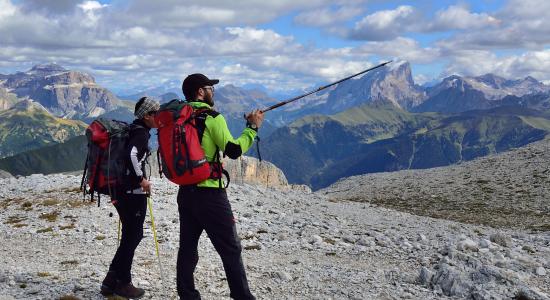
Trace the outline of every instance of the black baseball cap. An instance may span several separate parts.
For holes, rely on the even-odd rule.
[[[185,78],[182,84],[182,91],[186,98],[187,99],[194,96],[194,93],[200,88],[206,86],[211,86],[219,83],[219,79],[210,79],[204,75],[199,73],[195,73],[190,75]]]

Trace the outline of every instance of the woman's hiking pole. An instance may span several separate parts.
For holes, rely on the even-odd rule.
[[[121,220],[119,216],[118,221],[118,241],[117,246],[120,246],[121,236]]]
[[[148,193],[147,198],[147,204],[149,208],[150,218],[151,218],[152,228],[155,245],[156,251],[159,267],[161,280],[163,285],[165,284],[163,268],[162,267],[159,251],[159,246],[156,231],[151,201],[150,195]]]

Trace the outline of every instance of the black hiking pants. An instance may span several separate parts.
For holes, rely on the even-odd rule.
[[[125,194],[118,197],[115,207],[119,215],[121,222],[122,231],[120,243],[110,266],[109,271],[114,271],[118,280],[123,284],[131,282],[131,268],[135,250],[143,237],[143,226],[146,213],[147,203],[147,199],[145,194]]]
[[[204,229],[221,258],[230,290],[230,296],[234,299],[256,299],[250,292],[246,275],[241,256],[241,245],[236,230],[235,222],[225,189],[211,188],[202,188],[194,186],[181,186],[177,195],[180,224],[180,242],[177,261],[177,288],[180,299],[201,299],[200,294],[195,287],[193,274],[199,258],[197,249],[200,236]]]

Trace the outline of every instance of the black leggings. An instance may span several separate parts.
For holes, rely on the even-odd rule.
[[[122,225],[122,231],[121,240],[115,255],[110,266],[109,271],[114,271],[118,280],[123,284],[131,282],[131,268],[135,250],[143,237],[143,226],[146,213],[147,203],[146,195],[142,194],[126,194],[118,197],[115,207],[119,215]]]

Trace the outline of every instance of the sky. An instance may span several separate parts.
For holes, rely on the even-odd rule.
[[[29,70],[34,64],[57,63],[68,69],[86,72],[94,76],[99,84],[121,94],[180,81],[189,74],[200,72],[211,78],[219,78],[222,85],[250,86],[261,85],[274,92],[303,90],[342,78],[388,60],[410,62],[415,83],[421,84],[437,81],[449,75],[475,76],[491,73],[511,79],[531,76],[550,85],[550,0],[383,1],[379,0],[252,0],[237,1],[217,0],[126,0],[94,1],[52,0],[0,0],[0,75]]]

